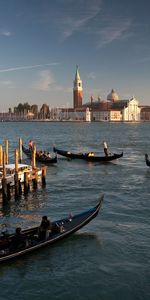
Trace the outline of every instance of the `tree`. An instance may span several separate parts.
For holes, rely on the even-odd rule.
[[[50,113],[49,106],[47,104],[43,104],[40,110],[40,116],[44,119],[50,118],[49,117]]]

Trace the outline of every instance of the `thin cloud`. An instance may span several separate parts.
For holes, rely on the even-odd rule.
[[[52,86],[55,82],[54,78],[51,72],[47,70],[42,70],[44,71],[39,72],[38,78],[39,77],[37,81],[33,86],[33,88],[43,91],[48,91],[50,90],[50,86]]]
[[[90,79],[95,79],[96,77],[96,76],[94,72],[89,72],[91,73],[87,74],[87,78]]]
[[[53,63],[43,64],[36,65],[32,65],[26,66],[16,67],[4,69],[0,69],[0,73],[7,72],[9,72],[21,70],[31,69],[38,68],[46,66],[54,66],[60,64],[56,62]]]
[[[76,7],[72,6],[72,10],[71,8],[68,15],[67,16],[64,12],[63,18],[61,15],[60,23],[61,21],[61,26],[63,29],[62,33],[63,37],[63,41],[64,40],[70,37],[76,32],[80,31],[82,29],[86,29],[86,27],[90,21],[94,19],[99,13],[101,9],[101,7],[102,1],[97,1],[97,0],[90,2],[92,1],[85,0],[87,1],[81,1],[82,7],[81,5],[79,11],[78,8],[75,2],[75,6]]]
[[[48,70],[42,70],[42,71],[38,73],[38,77],[36,82],[34,83],[32,87],[37,90],[45,92],[51,92],[49,91],[58,92],[72,93],[72,88],[68,87],[65,87],[61,85],[59,85],[56,81],[52,72]]]
[[[100,42],[98,43],[98,47],[101,47],[108,44],[112,43],[113,41],[126,39],[132,35],[129,31],[131,28],[131,24],[133,23],[129,20],[125,20],[127,21],[115,21],[115,22],[108,25],[107,25],[103,28],[96,32],[99,37]]]
[[[136,60],[135,63],[145,63],[150,62],[150,56],[147,56],[143,57],[142,55],[142,57]]]
[[[9,31],[4,30],[0,30],[0,36],[4,36],[8,37],[12,35],[13,34]]]
[[[8,88],[13,88],[14,86],[13,87],[13,82],[9,80],[2,80],[1,82],[0,80],[0,85]]]

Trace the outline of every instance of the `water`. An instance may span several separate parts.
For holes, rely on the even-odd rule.
[[[12,201],[6,206],[1,205],[0,212],[1,216],[0,220],[1,228],[4,222],[9,230],[13,230],[18,225],[24,228],[39,224],[42,215],[48,215],[53,220],[68,215],[70,212],[74,214],[91,207],[96,204],[100,195],[104,192],[104,202],[99,215],[90,223],[77,233],[66,240],[20,259],[0,266],[0,300],[7,299],[14,299],[23,300],[36,298],[36,300],[42,299],[66,299],[77,300],[87,299],[126,300],[141,299],[146,300],[150,299],[150,203],[149,193],[150,169],[145,165],[144,156],[146,152],[150,154],[149,123],[134,124],[80,123],[0,123],[0,143],[4,143],[5,138],[9,139],[9,147],[10,161],[14,155],[14,150],[18,145],[19,136],[23,138],[24,142],[28,142],[30,138],[34,139],[38,149],[43,148],[51,151],[54,144],[61,149],[81,151],[102,151],[102,143],[105,139],[110,147],[111,152],[119,152],[124,151],[124,157],[112,163],[105,164],[91,163],[75,160],[70,162],[64,158],[59,158],[57,165],[47,167],[47,184],[45,190],[39,186],[37,191],[29,194],[27,198],[22,197],[16,201]],[[25,159],[26,163],[30,161]]]

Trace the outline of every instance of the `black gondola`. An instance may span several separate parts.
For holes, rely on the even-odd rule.
[[[71,159],[82,159],[87,161],[96,162],[108,162],[122,157],[123,156],[123,152],[119,154],[111,154],[107,156],[99,156],[95,153],[94,152],[82,153],[73,153],[69,151],[67,151],[61,150],[55,147],[53,147],[53,151],[58,154]]]
[[[148,157],[148,154],[145,154],[145,157],[146,165],[150,167],[150,161]]]
[[[49,238],[45,240],[40,241],[37,237],[39,227],[36,227],[28,229],[22,231],[22,233],[27,242],[27,243],[26,247],[17,249],[12,251],[11,248],[11,239],[12,239],[14,235],[7,236],[7,240],[4,240],[3,236],[1,236],[0,241],[0,263],[13,259],[34,251],[46,246],[53,244],[58,241],[65,238],[70,235],[82,228],[84,226],[97,216],[98,213],[102,204],[103,199],[103,195],[101,197],[98,204],[92,208],[85,211],[79,214],[77,214],[73,216],[69,216],[60,220],[53,222],[52,223],[53,227],[57,226],[64,229],[57,232],[53,232],[53,231],[49,234]]]
[[[45,155],[40,155],[39,152],[36,152],[36,161],[39,162],[47,164],[50,164],[57,163],[57,155],[53,156],[49,156],[49,155],[46,151],[46,153],[43,154]],[[32,157],[32,150],[31,150],[27,148],[23,145],[22,144],[22,149],[24,153],[25,153],[27,157],[31,159]]]

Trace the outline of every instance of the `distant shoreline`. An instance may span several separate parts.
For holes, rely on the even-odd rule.
[[[44,122],[53,123],[139,123],[137,124],[142,123],[146,123],[150,122],[150,120],[146,120],[134,121],[93,121],[77,120],[49,120],[45,119],[47,120],[0,120],[0,123],[4,123],[3,122],[7,123],[14,122],[12,123],[17,122],[15,123],[22,122],[26,122],[30,123],[35,122],[35,123],[37,122],[41,122],[46,123]]]

